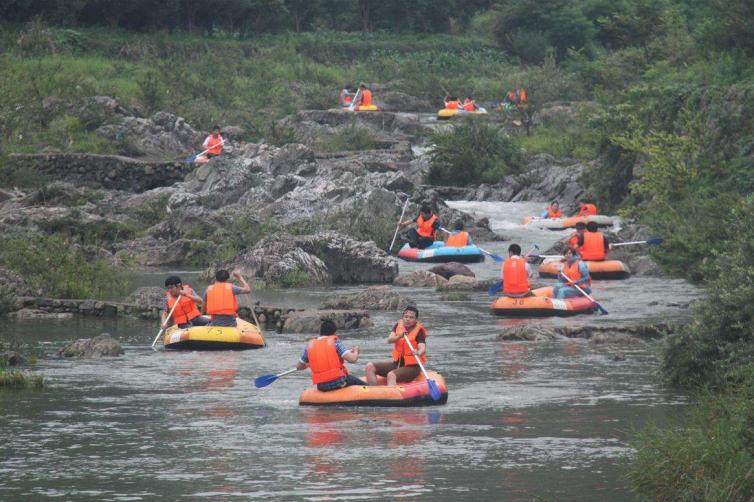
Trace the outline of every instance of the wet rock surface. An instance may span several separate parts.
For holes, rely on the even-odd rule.
[[[507,328],[497,335],[497,339],[504,341],[542,341],[560,338],[585,338],[595,345],[614,344],[627,344],[642,343],[643,339],[658,338],[674,331],[675,327],[666,323],[649,324],[628,326],[597,326],[593,325],[571,326],[546,326],[534,324],[521,324]]]
[[[361,292],[337,296],[325,302],[322,307],[324,309],[354,309],[377,310],[398,311],[402,310],[409,305],[417,305],[414,299],[402,295],[388,286],[372,286]]]
[[[315,334],[319,333],[319,329],[322,321],[326,319],[332,320],[336,326],[340,330],[363,328],[373,326],[373,322],[366,311],[350,310],[302,310],[288,313],[285,317],[282,329],[282,333],[300,333]]]
[[[107,333],[103,333],[91,339],[80,339],[75,341],[58,351],[58,356],[65,358],[89,358],[112,357],[118,357],[124,353],[120,343]]]
[[[448,280],[439,275],[429,271],[416,271],[405,274],[401,274],[393,280],[393,286],[410,287],[438,287],[448,282]]]
[[[475,276],[474,272],[464,264],[456,262],[447,262],[430,268],[429,271],[439,275],[446,279],[450,279],[454,276],[459,275],[474,278]]]

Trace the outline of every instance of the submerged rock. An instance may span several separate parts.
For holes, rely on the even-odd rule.
[[[470,268],[463,264],[458,262],[449,262],[437,265],[429,269],[429,271],[439,275],[447,279],[451,279],[451,277],[459,275],[474,278],[475,274]]]
[[[571,338],[585,338],[595,345],[608,344],[630,344],[643,343],[642,338],[657,338],[671,331],[673,327],[665,323],[628,326],[548,326],[525,324],[517,325],[506,329],[497,336],[497,340],[516,340],[539,341],[564,337]]]
[[[72,319],[74,314],[72,313],[61,313],[49,312],[38,309],[22,308],[22,309],[9,313],[8,316],[12,318],[24,320],[30,320],[34,319],[37,320],[41,319],[50,320],[57,320]]]
[[[393,285],[405,287],[438,287],[448,282],[446,279],[439,275],[429,271],[416,271],[406,274],[401,274],[393,280]]]
[[[103,333],[91,339],[80,339],[75,341],[58,351],[58,356],[68,358],[85,358],[116,357],[122,355],[124,352],[119,342],[107,333]]]
[[[319,333],[321,322],[326,319],[331,319],[339,330],[363,328],[373,326],[373,322],[366,311],[362,310],[304,310],[302,311],[294,311],[284,315],[284,321],[282,329],[282,333],[301,333],[314,334]]]
[[[342,295],[326,301],[323,305],[323,309],[355,309],[378,310],[387,310],[389,311],[402,310],[409,305],[416,305],[415,300],[401,295],[387,286],[372,286],[361,292],[357,293]]]

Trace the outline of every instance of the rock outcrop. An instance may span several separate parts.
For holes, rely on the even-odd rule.
[[[436,265],[429,269],[429,271],[439,275],[446,279],[450,279],[454,276],[459,275],[474,278],[475,274],[470,268],[463,264],[458,262],[449,262]]]
[[[116,357],[122,355],[124,352],[119,342],[107,333],[103,333],[91,339],[80,339],[75,341],[58,351],[57,356],[67,358],[87,358]]]
[[[439,275],[429,271],[416,271],[406,274],[401,274],[393,280],[393,286],[410,287],[433,287],[438,288],[448,282],[448,280]]]
[[[416,302],[412,298],[404,296],[393,290],[388,286],[372,286],[361,292],[343,295],[341,295],[326,301],[323,305],[323,309],[354,309],[377,310],[384,310],[391,311],[402,310],[409,305],[416,305]]]
[[[286,315],[282,329],[282,333],[300,333],[315,334],[319,333],[319,329],[322,321],[326,319],[331,319],[339,330],[363,328],[372,326],[373,322],[366,311],[340,310],[304,310],[292,312]]]

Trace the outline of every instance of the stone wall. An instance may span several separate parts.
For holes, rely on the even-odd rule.
[[[126,157],[113,155],[79,154],[49,153],[51,154],[15,154],[10,156],[9,161],[12,168],[23,170],[33,170],[41,173],[52,179],[99,188],[114,189],[135,192],[141,192],[161,186],[168,186],[183,180],[187,174],[193,170],[193,164],[175,161],[167,162],[138,160]]]

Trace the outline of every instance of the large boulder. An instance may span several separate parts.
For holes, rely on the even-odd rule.
[[[321,322],[326,319],[332,320],[336,325],[339,330],[363,328],[373,326],[373,322],[366,311],[360,310],[305,310],[301,311],[294,311],[286,314],[282,330],[283,333],[303,333],[314,334],[319,333]]]
[[[448,280],[439,275],[429,271],[415,271],[407,274],[401,274],[393,280],[393,285],[405,287],[434,287],[436,288],[448,282]]]
[[[107,333],[103,333],[91,339],[80,339],[75,341],[58,351],[58,356],[68,358],[85,358],[116,357],[122,355],[124,352],[119,342]]]
[[[323,309],[355,309],[378,310],[385,310],[389,311],[402,310],[409,305],[416,305],[416,303],[412,298],[406,297],[393,290],[388,286],[372,286],[361,292],[343,295],[327,300],[323,305]]]
[[[233,268],[249,275],[277,282],[281,275],[299,274],[302,278],[305,274],[313,274],[314,283],[354,284],[359,283],[382,283],[391,282],[397,274],[398,268],[396,261],[388,256],[372,242],[361,242],[336,232],[328,231],[310,235],[293,236],[281,233],[268,236],[251,249],[225,264],[226,268]]]
[[[439,275],[447,279],[451,279],[451,277],[458,275],[474,278],[475,274],[470,268],[463,264],[458,262],[449,262],[437,265],[429,269],[429,271]]]
[[[110,139],[116,139],[128,145],[129,152],[133,155],[157,157],[184,155],[188,152],[195,151],[201,144],[204,138],[203,134],[194,130],[183,118],[167,112],[161,111],[148,118],[140,118],[133,116],[115,116],[104,125],[97,128],[96,133]]]

